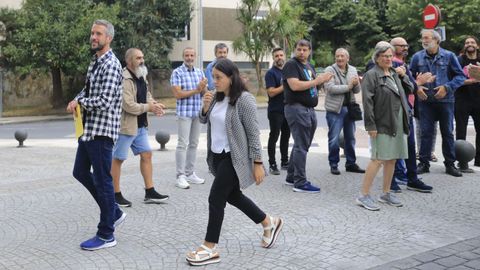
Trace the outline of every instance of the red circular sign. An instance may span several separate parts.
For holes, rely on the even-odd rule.
[[[428,4],[425,8],[423,12],[423,20],[425,28],[430,29],[436,28],[439,23],[441,18],[441,16],[440,9],[436,6],[431,4]]]

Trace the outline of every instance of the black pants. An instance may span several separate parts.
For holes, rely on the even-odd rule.
[[[261,222],[266,218],[266,214],[256,206],[254,202],[252,201],[241,192],[239,185],[239,180],[233,166],[230,153],[214,154],[213,155],[214,159],[213,161],[216,172],[216,176],[211,188],[209,198],[209,219],[205,241],[209,242],[218,243],[224,216],[224,209],[227,202],[240,210],[248,216],[253,221],[257,224]]]
[[[480,163],[480,109],[479,105],[476,101],[460,99],[456,99],[455,104],[455,110],[456,132],[456,140],[466,140],[468,121],[469,117],[472,116],[476,133],[475,145],[476,153],[475,158],[475,162]]]
[[[276,165],[275,152],[276,143],[281,132],[280,142],[281,164],[285,164],[288,163],[288,147],[290,135],[290,130],[287,122],[283,113],[272,112],[268,112],[268,116],[270,128],[268,143],[268,147],[269,165]]]

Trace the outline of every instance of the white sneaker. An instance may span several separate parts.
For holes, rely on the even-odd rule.
[[[186,177],[186,179],[189,183],[196,184],[204,184],[205,180],[201,178],[200,178],[193,172],[192,174]]]
[[[190,186],[186,179],[185,175],[181,175],[177,177],[177,181],[176,186],[183,189],[188,189]]]

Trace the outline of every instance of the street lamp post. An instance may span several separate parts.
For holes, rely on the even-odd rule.
[[[0,118],[2,117],[3,107],[3,100],[4,84],[3,79],[4,81],[4,74],[3,76],[4,71],[2,66],[0,66]],[[0,42],[4,41],[6,38],[6,27],[4,23],[0,21]],[[2,48],[0,45],[0,58],[2,55]]]

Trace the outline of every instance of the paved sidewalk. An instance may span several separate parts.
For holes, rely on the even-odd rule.
[[[406,206],[398,208],[383,205],[379,212],[371,212],[357,206],[354,202],[360,188],[362,175],[345,172],[342,159],[340,177],[329,174],[327,158],[327,130],[319,127],[315,135],[314,144],[308,156],[307,175],[312,182],[322,187],[321,194],[298,194],[283,184],[285,174],[268,177],[263,185],[249,187],[245,193],[269,214],[282,216],[285,220],[285,226],[275,247],[267,251],[260,247],[262,228],[252,223],[244,214],[228,205],[219,245],[222,263],[197,269],[445,269],[460,266],[464,269],[478,269],[480,249],[480,201],[479,168],[475,167],[475,173],[456,178],[445,175],[442,162],[432,163],[431,173],[424,176],[424,181],[434,186],[434,194],[423,194],[404,190],[400,197]],[[125,196],[133,202],[133,207],[125,209],[128,218],[116,231],[118,245],[113,248],[92,252],[80,250],[79,243],[95,234],[98,218],[98,208],[88,193],[71,175],[76,148],[76,142],[70,138],[51,140],[31,139],[26,148],[16,148],[13,140],[0,140],[0,269],[190,269],[184,259],[186,253],[200,244],[205,234],[208,215],[208,194],[212,179],[206,167],[206,137],[202,133],[197,158],[197,174],[208,179],[205,185],[193,185],[188,191],[175,188],[175,152],[176,136],[172,136],[165,152],[155,151],[153,156],[155,183],[159,192],[169,194],[172,198],[164,205],[143,205],[143,183],[138,167],[138,158],[128,157],[122,172],[122,190]],[[357,127],[358,162],[364,168],[368,161],[368,141],[362,127]],[[381,189],[381,172],[372,189],[374,195],[379,196]],[[261,130],[262,145],[266,146],[269,131]],[[151,145],[158,145],[151,136]],[[264,148],[264,161],[268,159]]]

